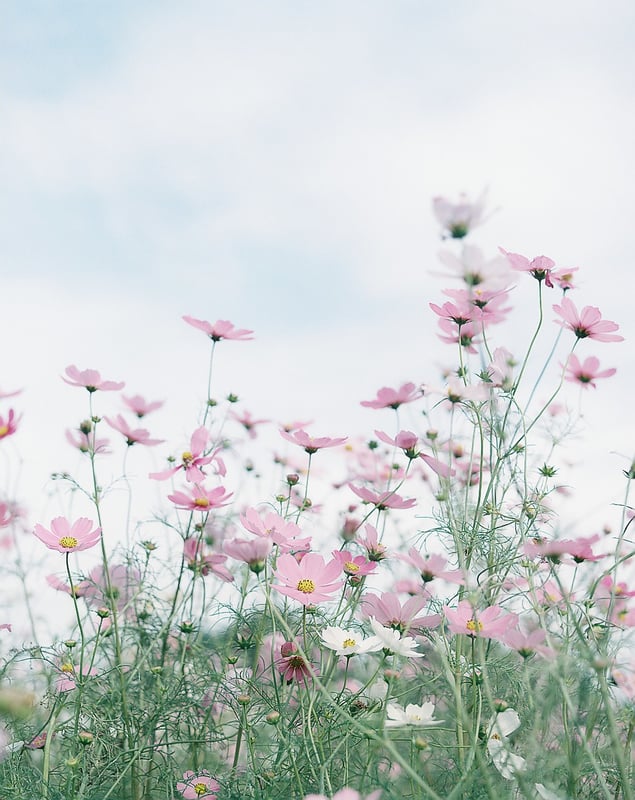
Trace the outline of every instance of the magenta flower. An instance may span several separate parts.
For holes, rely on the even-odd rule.
[[[393,389],[388,387],[384,387],[378,390],[376,398],[373,400],[359,402],[362,406],[375,409],[389,408],[396,409],[403,404],[409,403],[420,398],[422,394],[421,389],[417,388],[414,383],[407,383],[402,385],[399,389]]]
[[[296,445],[303,447],[308,454],[313,454],[321,449],[338,446],[346,442],[348,437],[333,438],[325,437],[312,437],[305,431],[301,429],[290,432],[281,429],[279,432],[282,437]]]
[[[182,469],[185,471],[185,477],[188,482],[199,483],[205,479],[205,474],[201,468],[216,459],[219,463],[219,474],[225,475],[225,465],[217,455],[218,450],[206,457],[205,452],[209,438],[209,431],[204,427],[199,427],[191,436],[189,449],[181,454],[181,463],[165,471],[150,473],[149,478],[157,480],[166,480]]]
[[[181,794],[184,800],[199,800],[199,798],[205,798],[208,800],[217,800],[216,792],[220,790],[220,785],[216,780],[212,778],[207,770],[203,770],[197,773],[190,771],[186,771],[183,776],[183,781],[177,783],[176,788]]]
[[[553,308],[563,320],[556,323],[573,331],[578,339],[589,338],[604,342],[623,341],[623,337],[612,332],[619,329],[619,325],[612,321],[602,319],[599,307],[585,306],[579,314],[576,306],[566,295],[562,300],[560,305],[554,303]]]
[[[443,609],[449,630],[455,634],[462,634],[474,637],[498,639],[503,640],[510,628],[516,626],[518,619],[516,614],[508,613],[498,606],[491,606],[481,611],[475,610],[469,601],[465,600],[458,603],[456,610],[444,605]]]
[[[67,384],[85,388],[91,393],[98,390],[105,391],[116,391],[121,389],[125,386],[125,382],[105,381],[102,380],[99,371],[88,369],[81,371],[74,365],[69,365],[65,371],[67,378],[61,377]]]
[[[51,531],[36,523],[33,533],[49,548],[62,553],[68,553],[88,549],[99,542],[102,528],[98,527],[92,530],[93,522],[87,518],[81,517],[71,524],[65,517],[57,517],[51,521]]]
[[[482,223],[484,219],[484,212],[486,192],[483,192],[476,202],[470,202],[465,194],[460,194],[458,202],[452,202],[442,196],[435,196],[432,202],[434,214],[442,227],[443,235],[458,239],[464,238],[472,228]]]
[[[237,329],[231,322],[224,320],[219,320],[213,323],[206,321],[196,319],[190,316],[183,316],[182,319],[191,326],[204,332],[212,341],[217,342],[224,339],[243,340],[249,340],[254,338],[250,335],[254,332],[246,329]]]
[[[139,419],[154,411],[159,409],[164,405],[164,401],[155,401],[147,402],[141,395],[136,395],[129,397],[121,395],[124,403],[132,412],[136,414]]]
[[[13,409],[10,409],[6,419],[0,414],[0,439],[5,438],[15,433],[17,429],[17,425],[21,417],[15,417],[15,413]]]
[[[150,432],[146,429],[141,428],[137,429],[132,429],[122,415],[118,415],[114,420],[108,417],[103,417],[109,426],[121,433],[126,439],[127,445],[131,446],[137,443],[147,446],[155,446],[162,443],[165,440],[153,439],[150,436]]]
[[[285,595],[290,597],[307,606],[331,600],[333,594],[339,591],[342,586],[343,582],[340,578],[342,571],[341,565],[334,559],[326,563],[321,555],[314,553],[308,553],[298,562],[291,554],[283,554],[278,558],[275,578],[281,582],[271,587]]]
[[[524,272],[528,272],[538,281],[545,281],[546,286],[553,288],[553,283],[551,279],[551,274],[555,263],[551,258],[544,256],[537,256],[530,261],[528,258],[522,255],[506,251],[501,247],[499,247],[500,252],[506,256],[513,269]]]
[[[203,487],[198,484],[194,484],[194,486],[189,490],[190,494],[178,491],[168,496],[168,499],[172,501],[179,509],[205,512],[209,511],[213,508],[218,508],[228,504],[234,493],[227,493],[225,488],[220,486],[208,491]]]
[[[363,502],[375,505],[378,510],[382,511],[389,508],[396,509],[408,509],[416,505],[416,499],[412,498],[406,499],[402,497],[393,491],[377,492],[372,491],[364,487],[356,487],[349,483],[348,486]]]
[[[612,377],[616,372],[616,368],[611,368],[599,371],[600,362],[595,356],[587,357],[582,364],[573,353],[567,361],[565,379],[568,381],[581,384],[585,389],[589,386],[596,388],[595,379]]]

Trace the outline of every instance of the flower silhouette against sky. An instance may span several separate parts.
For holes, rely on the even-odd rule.
[[[217,320],[214,324],[204,320],[200,320],[187,315],[182,317],[184,321],[193,327],[203,331],[212,341],[217,342],[223,339],[240,340],[249,340],[253,339],[253,331],[245,329],[238,329],[230,322],[226,320]]]
[[[311,455],[322,449],[338,446],[346,442],[348,437],[331,438],[329,437],[312,437],[305,431],[301,429],[290,432],[283,430],[279,430],[280,435],[288,441],[301,447],[303,447],[306,452]]]
[[[99,390],[104,391],[117,391],[121,389],[125,386],[125,382],[119,382],[102,380],[99,372],[92,369],[88,369],[81,371],[74,365],[70,365],[65,370],[66,377],[61,378],[69,385],[86,388],[91,393]]]
[[[619,329],[619,325],[613,321],[603,320],[599,308],[591,306],[585,306],[580,313],[573,302],[566,295],[562,300],[560,305],[554,303],[553,308],[563,320],[555,323],[571,330],[578,339],[588,338],[603,342],[614,342],[623,341],[623,337],[613,332]]]
[[[143,428],[133,429],[128,423],[122,415],[117,415],[114,419],[107,417],[103,417],[109,426],[123,435],[128,446],[139,444],[147,446],[155,446],[164,442],[164,440],[156,439],[151,438],[150,432]]]
[[[422,394],[421,390],[415,386],[415,383],[404,383],[399,389],[393,389],[388,387],[384,387],[378,390],[376,398],[373,400],[359,402],[361,406],[376,409],[391,408],[396,410],[401,405],[412,402],[420,398]]]

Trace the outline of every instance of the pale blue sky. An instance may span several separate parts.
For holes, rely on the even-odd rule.
[[[440,242],[429,204],[435,194],[479,193],[487,184],[496,214],[473,238],[489,253],[499,245],[531,256],[544,252],[562,265],[583,267],[579,304],[598,304],[632,343],[632,187],[635,170],[634,58],[635,6],[629,1],[447,2],[41,2],[4,0],[0,5],[0,250],[3,275],[3,355],[0,387],[25,386],[24,457],[43,445],[54,454],[64,427],[75,422],[59,375],[68,363],[97,368],[152,398],[180,390],[171,410],[190,412],[200,398],[205,366],[204,344],[180,320],[182,313],[211,320],[225,318],[257,331],[256,343],[236,346],[222,376],[246,397],[246,405],[258,416],[317,418],[316,433],[342,434],[377,424],[357,404],[382,385],[404,381],[435,382],[445,354],[436,341],[427,302],[439,300],[443,282],[431,276]],[[603,362],[620,370],[614,384],[598,390],[588,407],[596,441],[632,452],[632,429],[624,436],[623,398],[633,391],[633,347],[594,349]],[[519,311],[516,332],[533,316]],[[158,435],[170,436],[167,411]],[[47,396],[48,419],[41,419],[42,397]]]

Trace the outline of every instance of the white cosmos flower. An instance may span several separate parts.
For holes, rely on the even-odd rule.
[[[421,705],[409,704],[404,708],[396,703],[388,703],[386,711],[387,713],[386,727],[414,726],[419,727],[429,726],[441,724],[442,720],[433,720],[434,708],[433,702],[426,702]]]
[[[507,737],[520,726],[520,717],[514,709],[508,709],[497,714],[491,726],[488,736],[487,749],[494,765],[501,775],[508,780],[512,780],[515,773],[524,771],[526,763],[525,759],[510,752],[508,748]]]
[[[377,651],[381,649],[382,645],[375,636],[365,639],[358,632],[344,629],[337,627],[327,627],[322,631],[321,638],[324,645],[335,652],[339,656],[351,656],[357,654]]]
[[[379,641],[381,645],[376,649],[384,649],[393,654],[405,657],[423,657],[423,654],[416,651],[418,644],[413,637],[404,636],[397,630],[382,626],[374,617],[370,617],[370,623],[375,635],[373,638]]]

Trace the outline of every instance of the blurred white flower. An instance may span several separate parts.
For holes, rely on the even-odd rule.
[[[411,726],[420,727],[438,725],[444,721],[434,719],[434,704],[430,702],[426,702],[421,705],[409,704],[404,708],[396,703],[388,703],[387,708],[387,714],[386,727],[392,727]]]

